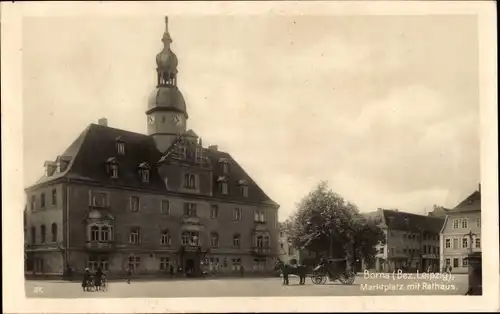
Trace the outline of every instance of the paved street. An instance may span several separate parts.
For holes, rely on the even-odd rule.
[[[467,275],[456,275],[448,281],[438,280],[384,278],[366,278],[362,275],[359,275],[353,285],[343,285],[338,282],[315,286],[308,277],[305,286],[298,285],[298,278],[290,278],[290,286],[282,286],[281,278],[274,278],[202,279],[159,281],[137,281],[127,284],[123,281],[111,281],[107,292],[83,292],[79,282],[49,281],[39,281],[31,280],[25,282],[27,297],[66,298],[80,298],[84,297],[93,298],[130,298],[134,297],[144,298],[149,297],[154,298],[177,297],[258,297],[281,296],[328,296],[379,295],[463,295],[467,290]]]

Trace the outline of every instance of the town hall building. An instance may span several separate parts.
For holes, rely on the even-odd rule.
[[[128,268],[137,274],[166,274],[173,266],[184,274],[198,275],[207,270],[222,274],[238,273],[243,267],[245,273],[271,273],[279,251],[278,205],[269,198],[229,153],[218,150],[217,146],[204,147],[201,139],[193,130],[187,129],[188,114],[186,103],[177,85],[178,60],[171,48],[171,38],[166,17],[166,28],[162,38],[163,49],[156,57],[157,86],[149,98],[146,111],[147,135],[109,127],[106,119],[100,119],[98,124],[91,124],[54,160],[45,162],[45,175],[26,190],[28,203],[25,212],[26,273],[60,275],[68,272],[79,273],[86,269],[95,270],[100,267],[110,274],[124,274]]]

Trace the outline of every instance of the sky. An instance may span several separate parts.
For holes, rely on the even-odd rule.
[[[327,180],[331,189],[366,212],[382,207],[423,214],[435,204],[452,208],[476,189],[479,182],[479,105],[477,21],[474,16],[225,16],[169,16],[169,29],[173,39],[172,48],[179,60],[178,85],[186,100],[189,115],[188,126],[202,137],[204,145],[215,144],[232,156],[273,200],[280,204],[279,216],[282,221],[296,209],[296,204],[322,180]],[[147,98],[156,85],[155,56],[162,48],[161,37],[164,30],[164,20],[158,17],[54,18],[30,17],[23,20],[23,122],[24,178],[26,187],[43,175],[43,162],[56,159],[89,124],[105,116],[112,127],[146,134]]]

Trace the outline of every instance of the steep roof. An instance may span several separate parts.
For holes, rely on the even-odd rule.
[[[442,227],[445,220],[445,218],[420,215],[405,212],[390,210],[382,210],[384,220],[388,227],[393,230],[398,230],[416,232],[425,231],[433,233],[439,233]]]
[[[450,211],[449,212],[450,214],[457,213],[466,212],[477,211],[481,211],[481,195],[480,191],[475,191],[471,194],[454,208]]]
[[[146,135],[95,124],[91,124],[68,148],[63,155],[72,159],[64,172],[57,172],[50,176],[45,176],[36,182],[34,186],[63,177],[83,180],[116,186],[137,188],[153,192],[168,192],[164,182],[157,170],[157,164],[164,155],[157,149],[153,138]],[[219,176],[224,176],[218,160],[224,158],[230,162],[229,173],[224,175],[228,178],[229,195],[223,195],[214,184],[213,197],[230,201],[239,201],[247,203],[256,203],[277,206],[249,176],[239,164],[226,152],[203,149],[205,156],[211,161],[214,183]],[[119,176],[115,179],[110,178],[106,170],[106,161],[113,156],[120,165]],[[138,175],[138,166],[146,162],[150,167],[151,171],[148,183],[143,183]],[[245,180],[248,184],[248,197],[236,192],[240,185],[239,180]],[[117,140],[125,143],[125,155],[117,154]],[[191,131],[188,136],[195,133]]]

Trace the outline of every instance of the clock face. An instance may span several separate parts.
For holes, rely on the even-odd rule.
[[[153,124],[154,122],[154,117],[153,116],[149,116],[148,118],[148,122],[149,124]]]
[[[180,115],[177,114],[173,116],[172,119],[175,125],[180,125],[182,122]]]

